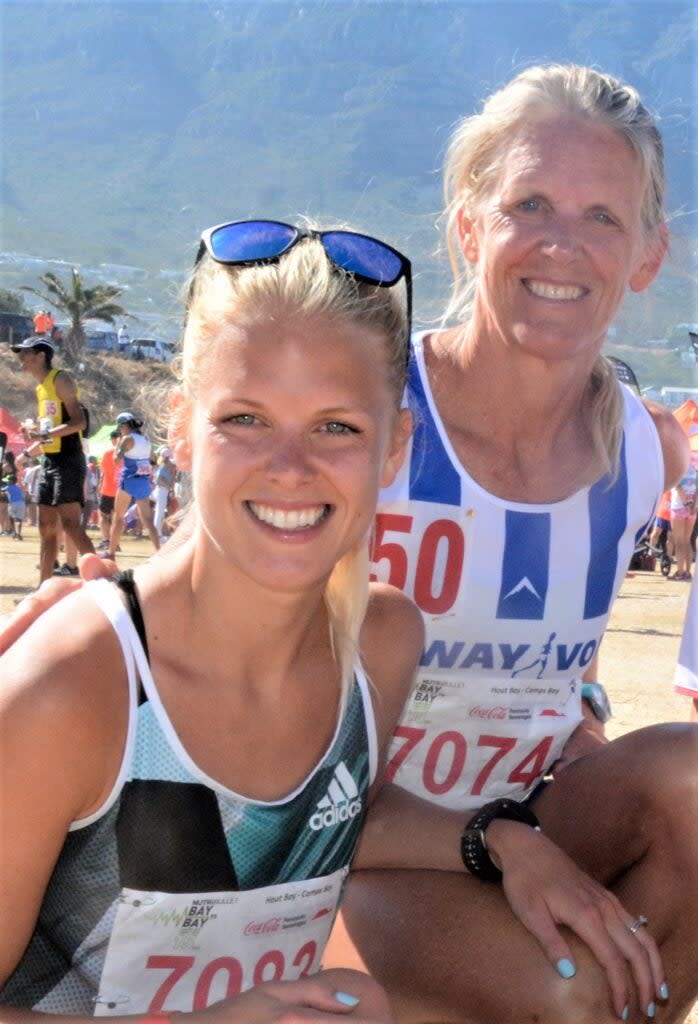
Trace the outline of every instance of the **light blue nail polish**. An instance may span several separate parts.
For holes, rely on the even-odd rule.
[[[556,964],[556,968],[561,977],[565,979],[571,979],[576,973],[576,967],[569,958],[561,958]]]
[[[655,1004],[654,1002],[650,1002],[647,1007],[646,1014],[648,1018],[654,1018],[656,1010]]]
[[[659,993],[661,999],[665,1001],[669,999],[669,990],[667,982],[663,982],[660,986]]]
[[[628,1020],[629,1014],[629,1006],[626,1004],[621,1014],[621,1020],[626,1021]]]
[[[358,1005],[360,1001],[360,999],[350,994],[343,992],[336,992],[334,996],[337,1002],[349,1007],[354,1007]]]

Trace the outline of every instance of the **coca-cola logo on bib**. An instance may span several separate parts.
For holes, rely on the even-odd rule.
[[[244,928],[244,935],[276,933],[281,928],[281,918],[275,917],[262,921],[250,921]]]
[[[477,705],[470,709],[469,714],[470,718],[489,719],[497,719],[502,720],[506,719],[507,713],[507,708],[501,705],[488,707]]]

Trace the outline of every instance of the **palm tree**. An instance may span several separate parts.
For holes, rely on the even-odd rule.
[[[46,288],[44,292],[28,286],[23,286],[23,290],[31,292],[39,297],[46,303],[65,313],[70,319],[70,326],[65,341],[65,355],[69,361],[74,362],[79,358],[85,343],[84,321],[89,318],[96,318],[112,323],[115,319],[128,316],[123,307],[113,301],[124,291],[119,286],[98,284],[90,288],[85,287],[82,277],[76,268],[71,268],[71,282],[67,287],[54,273],[48,272],[40,276],[40,280]]]

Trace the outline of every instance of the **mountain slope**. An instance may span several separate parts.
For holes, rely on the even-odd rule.
[[[64,260],[129,285],[135,310],[156,316],[179,311],[170,284],[187,270],[200,229],[226,219],[262,214],[288,219],[309,211],[324,221],[346,220],[389,238],[412,255],[418,269],[416,296],[422,315],[432,315],[442,301],[448,274],[430,258],[439,239],[434,224],[441,205],[440,167],[450,128],[460,116],[477,108],[482,98],[528,63],[553,59],[597,64],[633,82],[663,119],[672,210],[696,210],[695,98],[696,23],[687,2],[552,3],[527,0],[464,3],[343,0],[332,2],[90,2],[10,2],[2,4],[2,56],[5,69],[2,106],[3,132],[2,246],[7,252]],[[676,219],[682,270],[695,271],[696,215]],[[681,294],[679,319],[696,320],[689,288],[671,281],[665,309],[676,309],[675,290]],[[0,284],[11,288],[27,281],[27,262],[0,267]]]

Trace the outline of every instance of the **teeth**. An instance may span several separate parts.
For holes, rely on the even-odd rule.
[[[585,290],[577,286],[567,285],[556,285],[535,281],[528,279],[526,282],[528,288],[536,296],[549,299],[564,300],[572,300],[577,299],[583,296]]]
[[[248,507],[259,520],[280,530],[291,531],[306,529],[316,524],[325,516],[327,506],[320,505],[298,510],[281,510],[281,509],[249,502]]]

